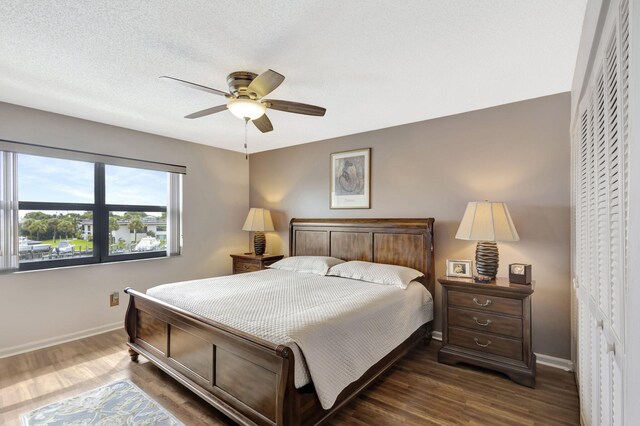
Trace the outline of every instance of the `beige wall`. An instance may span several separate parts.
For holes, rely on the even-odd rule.
[[[250,205],[272,209],[277,232],[268,234],[268,252],[288,253],[288,222],[291,218],[334,217],[434,217],[436,221],[436,274],[443,275],[446,258],[474,259],[475,243],[455,240],[454,236],[468,201],[486,199],[507,202],[521,239],[518,243],[499,243],[501,257],[499,276],[506,276],[508,263],[523,262],[532,263],[536,289],[533,299],[533,326],[534,348],[536,352],[566,359],[570,358],[570,152],[569,133],[570,95],[565,93],[438,119],[250,155]],[[372,147],[372,208],[368,210],[330,210],[329,205],[329,153],[367,147]],[[441,329],[438,317],[435,329]],[[437,313],[440,298],[438,286]]]
[[[250,172],[242,154],[11,105],[0,103],[0,138],[187,165],[184,191],[185,213],[185,249],[182,257],[0,275],[0,324],[0,356],[14,351],[111,327],[123,320],[127,300],[122,293],[120,307],[108,308],[108,293],[129,286],[143,290],[157,284],[231,273],[229,252],[246,250],[248,238],[240,229],[249,206],[272,208],[278,232],[268,234],[268,251],[287,253],[288,221],[294,217],[436,217],[436,274],[443,275],[445,258],[473,258],[475,244],[453,239],[467,201],[479,199],[503,200],[508,203],[522,241],[500,244],[501,260],[500,276],[506,275],[505,265],[512,262],[531,262],[537,284],[533,302],[535,352],[569,359],[569,255],[570,228],[569,185],[569,94],[562,94],[433,120],[251,155]],[[372,208],[368,210],[329,210],[329,153],[365,147],[372,147]]]
[[[247,235],[240,230],[248,209],[248,164],[243,154],[148,134],[8,104],[0,103],[0,138],[5,139],[178,164],[187,166],[187,174],[184,179],[184,248],[182,256],[168,259],[156,259],[0,275],[0,356],[89,332],[95,332],[122,324],[128,299],[121,291],[128,286],[143,290],[157,284],[232,273],[229,253],[247,250]],[[109,292],[121,290],[120,306],[111,309],[108,304]]]

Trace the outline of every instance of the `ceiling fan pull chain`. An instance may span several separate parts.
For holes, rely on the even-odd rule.
[[[248,156],[247,141],[247,129],[249,118],[246,118],[244,119],[245,123],[245,138],[244,142],[245,154],[245,159],[248,160]]]

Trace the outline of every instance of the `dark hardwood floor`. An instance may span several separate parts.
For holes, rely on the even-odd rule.
[[[515,384],[500,374],[470,367],[454,367],[437,363],[435,356],[440,343],[434,340],[431,345],[417,348],[365,392],[336,415],[331,423],[335,425],[467,424],[472,425],[579,425],[579,408],[574,374],[539,365],[536,388],[532,389]],[[43,405],[73,396],[119,379],[129,378],[152,397],[187,425],[227,425],[234,424],[141,357],[139,364],[131,362],[124,344],[126,337],[124,329],[0,360],[0,425],[20,425],[19,416]]]

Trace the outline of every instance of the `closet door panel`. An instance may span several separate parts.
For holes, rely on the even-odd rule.
[[[605,68],[605,99],[607,132],[608,140],[607,144],[608,214],[608,245],[609,251],[608,262],[609,266],[607,287],[608,293],[607,297],[608,317],[611,329],[620,344],[623,333],[623,275],[624,243],[622,235],[623,219],[623,151],[621,133],[621,116],[620,112],[621,98],[620,51],[618,47],[620,43],[620,37],[619,28],[615,26],[606,51]]]
[[[590,340],[590,349],[589,347],[591,365],[590,366],[590,396],[587,407],[590,408],[589,418],[590,424],[595,425],[600,416],[599,414],[600,408],[600,394],[601,390],[600,383],[600,332],[598,322],[593,316],[590,319],[589,333],[591,337]]]
[[[630,114],[629,110],[630,56],[629,0],[613,0],[609,3],[596,54],[579,101],[576,126],[572,135],[573,203],[575,211],[573,218],[574,277],[577,343],[576,363],[582,419],[586,425],[611,425],[634,424],[632,420],[625,418],[625,357],[626,312],[628,276],[629,174]]]
[[[598,425],[606,426],[611,425],[612,420],[611,411],[612,381],[612,369],[611,358],[609,354],[607,341],[603,329],[598,328],[599,342],[598,348],[599,354],[599,406],[599,418]]]
[[[609,293],[608,289],[609,273],[609,217],[608,194],[609,189],[607,152],[608,144],[606,91],[603,71],[602,67],[597,75],[596,84],[594,120],[595,132],[594,148],[595,164],[595,191],[594,196],[595,202],[594,221],[597,231],[594,237],[595,250],[593,254],[597,272],[594,277],[595,283],[594,288],[596,292],[595,298],[598,307],[604,318],[608,320],[609,314]]]
[[[616,425],[623,425],[623,405],[624,398],[623,375],[622,362],[621,357],[616,356],[616,352],[610,352],[609,355],[610,359],[612,383],[611,387],[612,391],[611,404],[611,424]]]

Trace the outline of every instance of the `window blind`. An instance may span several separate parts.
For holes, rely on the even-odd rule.
[[[89,162],[94,163],[102,163],[119,166],[145,169],[169,172],[171,173],[186,174],[186,166],[130,158],[68,149],[51,147],[28,143],[5,140],[0,139],[0,151],[13,152],[41,156]]]
[[[8,152],[0,152],[0,271],[10,271],[18,269],[18,209],[17,186],[17,159],[15,154]]]
[[[178,174],[171,174],[169,178],[169,187],[168,214],[168,221],[167,225],[168,235],[168,243],[167,252],[169,256],[173,256],[180,255],[182,246],[182,179],[182,175]]]

